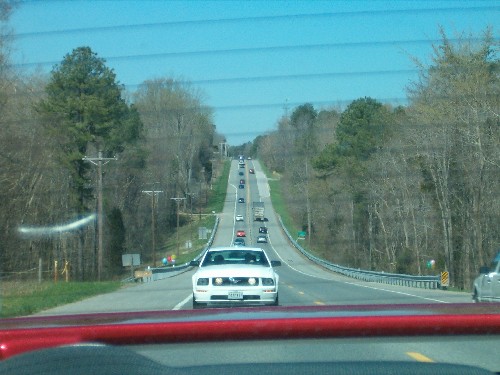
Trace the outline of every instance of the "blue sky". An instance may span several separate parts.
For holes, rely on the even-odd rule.
[[[433,44],[439,40],[438,26],[442,24],[451,39],[460,31],[480,35],[488,25],[493,27],[495,38],[499,40],[500,6],[499,1],[50,1],[23,1],[13,13],[10,23],[15,35],[12,58],[15,65],[26,72],[37,69],[47,72],[67,54],[78,46],[89,46],[115,71],[118,81],[131,91],[147,79],[166,77],[188,80],[203,93],[203,102],[215,109],[214,121],[218,131],[226,136],[230,146],[253,140],[256,136],[275,129],[277,121],[285,111],[303,103],[313,103],[317,109],[345,106],[353,100],[367,95],[386,103],[405,104],[407,85],[417,77],[410,55],[429,62]]]

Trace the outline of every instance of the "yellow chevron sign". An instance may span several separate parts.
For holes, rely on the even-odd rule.
[[[445,271],[441,272],[441,286],[444,287],[448,287],[449,285],[449,272]]]

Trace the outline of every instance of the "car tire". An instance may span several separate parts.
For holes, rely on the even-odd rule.
[[[273,304],[271,305],[274,306],[279,306],[279,295],[277,295],[275,300]]]
[[[479,300],[478,293],[476,289],[475,288],[473,294],[472,298],[474,303],[478,303],[480,302]]]
[[[193,297],[192,304],[192,308],[195,309],[201,309],[205,307],[206,305],[207,304],[200,303],[195,300],[194,295]]]

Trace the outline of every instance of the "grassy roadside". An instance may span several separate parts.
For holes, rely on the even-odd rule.
[[[204,227],[211,231],[215,223],[215,215],[203,215],[201,216],[193,214],[193,219],[191,223],[179,228],[179,249],[177,249],[177,232],[174,231],[162,248],[157,252],[157,267],[162,266],[162,259],[174,255],[176,256],[175,263],[178,265],[183,264],[191,260],[202,251],[205,246],[206,246],[207,240],[198,238],[198,227]],[[186,246],[190,242],[191,247]],[[211,236],[209,232],[208,237]]]
[[[295,233],[298,231],[298,227],[295,226],[286,206],[286,202],[284,201],[283,196],[281,181],[281,177],[279,174],[271,172],[261,162],[261,167],[263,171],[268,179],[268,183],[270,188],[270,194],[273,207],[275,211],[281,218],[285,227],[291,233]]]
[[[125,286],[120,281],[100,282],[66,282],[60,281],[56,283],[49,281],[39,283],[35,281],[1,281],[0,286],[0,318],[4,318],[30,315],[47,309],[81,300],[93,296],[115,291]],[[206,211],[201,214],[192,213],[190,224],[179,228],[179,246],[177,242],[177,234],[175,230],[167,242],[157,253],[157,265],[161,264],[162,258],[176,253],[176,264],[183,264],[194,258],[205,247],[207,240],[198,240],[198,227],[206,227],[209,231],[214,227],[215,217],[211,212],[221,212],[224,204],[230,168],[230,161],[228,160],[221,165],[221,174],[214,183],[209,194]],[[189,249],[184,245],[189,241],[193,244]]]
[[[179,243],[177,243],[177,230],[173,232],[169,239],[157,253],[157,267],[162,265],[162,259],[175,254],[175,263],[178,265],[183,264],[191,260],[199,254],[206,247],[207,240],[203,239],[198,239],[198,227],[204,227],[211,231],[214,226],[216,218],[213,213],[220,213],[223,209],[227,188],[231,162],[227,159],[220,167],[221,171],[219,176],[214,183],[208,195],[208,199],[207,206],[202,213],[194,213],[188,218],[189,224],[183,226],[179,228]],[[189,241],[191,243],[191,247],[186,246]],[[209,238],[211,233],[207,233]]]
[[[22,281],[17,282],[1,282],[2,295],[0,317],[4,318],[18,316],[25,316],[50,308],[66,304],[96,295],[114,291],[124,286],[119,282],[85,282],[81,283],[69,282],[61,282],[57,283],[51,282],[44,282],[40,284],[36,282]]]
[[[213,212],[220,213],[223,209],[226,196],[229,176],[231,164],[231,160],[226,160],[223,164],[221,175],[217,179],[213,185],[207,207],[207,212]]]

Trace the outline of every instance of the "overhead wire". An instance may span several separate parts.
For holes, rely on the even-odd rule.
[[[366,10],[331,12],[289,14],[265,16],[255,16],[224,18],[173,21],[150,23],[128,24],[67,29],[27,32],[16,34],[21,38],[28,37],[75,33],[101,32],[106,31],[114,31],[128,29],[136,29],[156,27],[170,27],[190,25],[216,24],[225,23],[246,22],[267,21],[294,20],[312,18],[323,18],[384,15],[388,15],[405,14],[409,13],[416,14],[465,11],[470,12],[500,10],[500,6],[475,6],[448,7],[428,8],[402,9]],[[21,1],[27,3],[31,2],[35,3],[40,1]],[[44,4],[49,1],[43,0]]]
[[[475,6],[470,6],[431,8],[374,10],[289,14],[209,19],[198,19],[149,23],[127,24],[68,29],[59,29],[44,31],[27,32],[16,34],[18,38],[49,36],[63,34],[131,30],[145,29],[155,27],[172,27],[228,23],[282,21],[290,20],[340,17],[377,16],[401,14],[420,14],[442,12],[457,12],[464,11],[471,12],[500,10],[500,6]],[[106,61],[126,61],[144,59],[184,57],[229,54],[260,53],[322,49],[399,46],[440,43],[439,39],[414,39],[412,40],[374,40],[370,41],[280,45],[217,49],[178,51],[142,54],[131,54],[102,57]],[[263,82],[285,80],[310,79],[317,79],[337,77],[354,77],[380,75],[418,74],[418,69],[358,71],[283,74],[208,78],[189,81],[179,81],[191,85],[235,84],[245,82]],[[209,107],[216,111],[250,109],[283,108],[285,102],[271,103],[234,104]],[[311,104],[322,107],[344,106],[357,98],[338,100],[309,100]],[[44,61],[40,62],[12,64],[16,67],[22,67],[59,64],[61,61]],[[402,97],[391,98],[376,98],[381,101],[396,104],[406,104],[409,99]],[[142,83],[122,85],[129,90],[140,87]],[[288,102],[287,106],[298,106],[304,102]],[[453,43],[459,39],[447,39]],[[478,41],[481,39],[477,38],[470,41]]]

